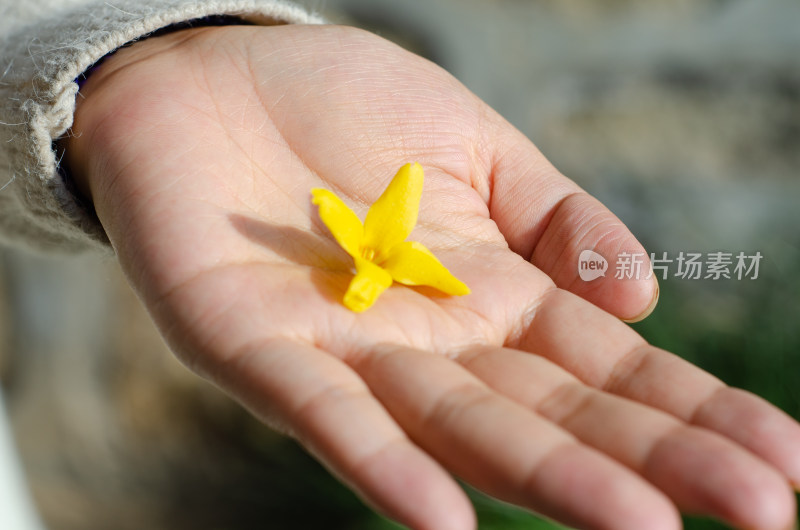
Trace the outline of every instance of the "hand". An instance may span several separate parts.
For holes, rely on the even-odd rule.
[[[647,312],[658,296],[655,281],[578,280],[577,254],[588,247],[608,256],[644,250],[613,215],[562,175],[518,132],[441,69],[370,34],[352,28],[287,26],[194,29],[143,41],[112,56],[87,82],[67,147],[68,163],[82,191],[91,198],[126,272],[176,354],[192,369],[219,385],[267,423],[292,435],[375,508],[415,529],[474,528],[474,513],[449,471],[490,494],[576,526],[591,528],[671,529],[681,526],[677,509],[712,515],[747,528],[772,529],[791,525],[795,507],[789,483],[800,484],[800,428],[791,418],[754,396],[731,388],[673,355],[649,345],[616,317],[632,319]],[[341,304],[353,264],[321,223],[308,193],[314,186],[332,189],[363,215],[402,163],[419,161],[427,172],[419,223],[411,238],[425,244],[473,291],[470,296],[449,298],[423,288],[391,287],[368,312],[356,315]]]

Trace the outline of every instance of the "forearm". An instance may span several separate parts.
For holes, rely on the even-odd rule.
[[[107,239],[90,206],[83,202],[60,168],[61,154],[52,146],[72,125],[80,75],[100,59],[121,46],[167,26],[212,15],[234,15],[259,24],[320,22],[318,18],[289,3],[269,0],[214,1],[156,0],[109,2],[94,0],[81,2],[75,1],[65,6],[63,2],[1,2],[0,32],[0,177],[0,240],[24,244],[44,250],[74,251],[105,246]]]

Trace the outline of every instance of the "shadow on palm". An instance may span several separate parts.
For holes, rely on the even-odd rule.
[[[348,354],[342,348],[362,343],[365,347],[380,342],[398,342],[442,352],[465,345],[478,343],[502,345],[523,316],[526,308],[536,298],[534,285],[548,283],[544,275],[511,251],[488,244],[473,247],[466,243],[462,246],[435,252],[463,276],[474,292],[464,297],[449,296],[432,287],[395,284],[385,292],[375,306],[359,316],[342,306],[342,299],[354,272],[353,261],[324,230],[314,226],[310,231],[241,214],[229,214],[230,222],[239,233],[274,256],[277,261],[269,266],[287,266],[306,271],[306,278],[313,286],[315,296],[304,295],[305,318],[318,318],[317,311],[324,307],[327,326],[316,327],[314,341],[324,348],[339,354]],[[340,344],[342,331],[347,330],[350,337]]]

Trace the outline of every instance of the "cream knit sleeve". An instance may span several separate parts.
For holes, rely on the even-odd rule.
[[[319,18],[292,4],[278,0],[0,0],[0,241],[51,251],[76,251],[107,246],[107,239],[94,214],[73,195],[68,181],[59,170],[59,160],[52,143],[67,131],[72,123],[78,89],[76,78],[102,57],[123,45],[169,25],[215,15],[232,15],[260,24],[297,23],[321,23]]]

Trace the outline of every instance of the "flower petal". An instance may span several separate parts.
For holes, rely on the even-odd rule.
[[[423,244],[416,242],[404,242],[394,247],[388,259],[381,265],[391,276],[395,281],[407,285],[424,285],[433,287],[449,295],[465,295],[471,292],[468,286],[457,279]]]
[[[343,304],[352,311],[359,313],[364,311],[373,305],[382,292],[392,284],[392,279],[389,273],[373,263],[360,257],[355,258],[357,272],[351,281],[343,300]]]
[[[364,228],[359,218],[339,197],[329,190],[320,188],[315,188],[311,190],[313,204],[319,206],[319,216],[343,249],[353,257],[360,256],[360,246],[363,238]]]
[[[423,168],[417,163],[405,165],[401,167],[386,189],[376,202],[370,208],[364,223],[364,246],[376,250],[375,260],[379,262],[386,258],[393,246],[404,241],[410,234],[416,224],[423,185],[424,175]]]

